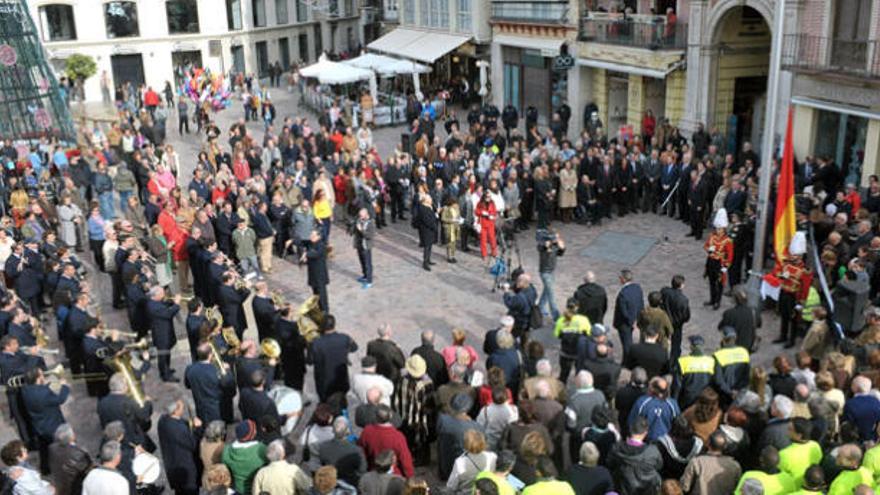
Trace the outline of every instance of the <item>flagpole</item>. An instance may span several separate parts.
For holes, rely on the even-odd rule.
[[[780,72],[784,35],[785,0],[777,0],[774,21],[775,26],[771,52],[771,59],[768,77],[768,87],[763,139],[761,151],[761,161],[753,255],[753,264],[750,273],[748,285],[749,305],[756,313],[760,322],[761,295],[760,288],[764,266],[766,239],[768,228],[768,215],[769,197],[771,189],[773,154]]]

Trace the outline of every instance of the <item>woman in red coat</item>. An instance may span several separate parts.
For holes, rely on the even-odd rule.
[[[240,184],[244,184],[251,176],[251,171],[249,163],[247,161],[243,152],[237,152],[233,167],[233,173]]]
[[[185,245],[188,234],[179,225],[176,219],[174,208],[171,202],[167,202],[158,218],[157,223],[162,229],[167,243],[167,248],[171,250],[178,274],[181,289],[184,290],[188,283],[188,277],[186,273],[189,271],[188,262],[188,256]]]
[[[480,229],[480,245],[482,258],[485,259],[487,255],[487,242],[491,247],[491,253],[493,257],[497,256],[497,248],[495,232],[495,223],[497,216],[497,210],[488,190],[483,192],[481,199],[476,206],[475,211],[475,217]]]

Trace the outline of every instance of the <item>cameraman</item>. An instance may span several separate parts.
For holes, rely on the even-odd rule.
[[[539,255],[539,273],[543,286],[542,292],[538,303],[538,307],[546,316],[548,313],[545,309],[545,305],[549,305],[549,312],[552,318],[554,322],[559,319],[560,313],[555,303],[554,290],[554,274],[556,267],[558,257],[563,255],[565,251],[565,244],[559,233],[544,229],[538,229],[536,235],[538,244],[537,248]]]

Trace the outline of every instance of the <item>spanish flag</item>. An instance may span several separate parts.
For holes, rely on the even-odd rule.
[[[786,133],[778,184],[775,211],[774,236],[774,247],[777,263],[784,261],[788,252],[788,247],[796,231],[794,184],[793,131],[793,111],[789,108]]]

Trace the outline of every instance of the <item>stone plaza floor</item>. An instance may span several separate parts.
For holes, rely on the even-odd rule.
[[[391,323],[395,340],[407,354],[419,344],[419,333],[427,328],[436,331],[438,350],[450,343],[450,331],[454,326],[466,331],[469,343],[480,351],[484,334],[505,312],[501,292],[492,292],[493,280],[478,252],[458,255],[459,264],[447,264],[443,246],[434,246],[435,265],[430,273],[422,270],[417,235],[407,220],[380,230],[373,247],[374,287],[365,291],[356,280],[361,275],[357,256],[344,229],[334,224],[330,238],[336,254],[329,262],[330,282],[329,290],[330,312],[336,316],[338,330],[352,335],[361,349],[351,356],[352,372],[357,370],[368,341],[374,338],[380,324]],[[702,277],[705,258],[701,243],[685,236],[687,229],[682,222],[654,214],[633,214],[603,222],[601,228],[555,222],[568,246],[556,269],[556,305],[562,307],[590,269],[607,290],[610,306],[604,322],[610,329],[614,299],[620,285],[617,276],[622,268],[631,268],[646,294],[668,285],[673,274],[681,273],[687,278],[685,292],[691,301],[692,319],[685,327],[684,335],[701,334],[706,338],[706,350],[715,350],[721,337],[716,327],[723,310],[732,305],[732,299],[725,297],[721,311],[713,311],[702,304],[708,297],[708,284]],[[95,399],[87,397],[84,383],[73,383],[74,396],[62,408],[78,435],[78,442],[92,453],[97,449],[101,428],[95,413]],[[271,287],[281,289],[288,301],[297,305],[310,295],[304,267],[275,258],[274,271],[268,278]],[[168,401],[181,397],[192,398],[182,384],[160,383],[154,363],[145,384],[146,394],[154,399],[154,426]],[[175,114],[168,121],[168,141],[175,146],[182,160],[182,187],[188,183],[200,144],[200,135],[177,136]],[[109,303],[110,277],[92,271],[91,282],[103,299],[103,317],[109,327],[128,329],[124,311],[113,310]],[[752,360],[766,366],[782,348],[768,343],[778,334],[778,319],[770,312],[764,313],[764,327],[758,331],[764,343]],[[517,235],[522,263],[540,292],[534,229]],[[299,107],[296,96],[278,88],[271,91],[279,116],[306,115],[315,123],[316,115]],[[172,363],[180,378],[190,360],[182,317],[177,324],[178,343]],[[399,140],[403,128],[384,128],[373,131],[374,140],[382,156],[387,156]],[[558,343],[552,336],[551,324],[531,333],[546,346],[552,362],[557,363]],[[223,132],[243,114],[239,103],[214,116]],[[15,437],[4,400],[0,444]],[[310,369],[306,381],[306,397],[316,402]],[[262,124],[250,122],[247,127],[261,140]],[[245,337],[257,338],[253,324]],[[616,332],[610,331],[613,340],[619,344]],[[82,254],[91,263],[91,254]]]

